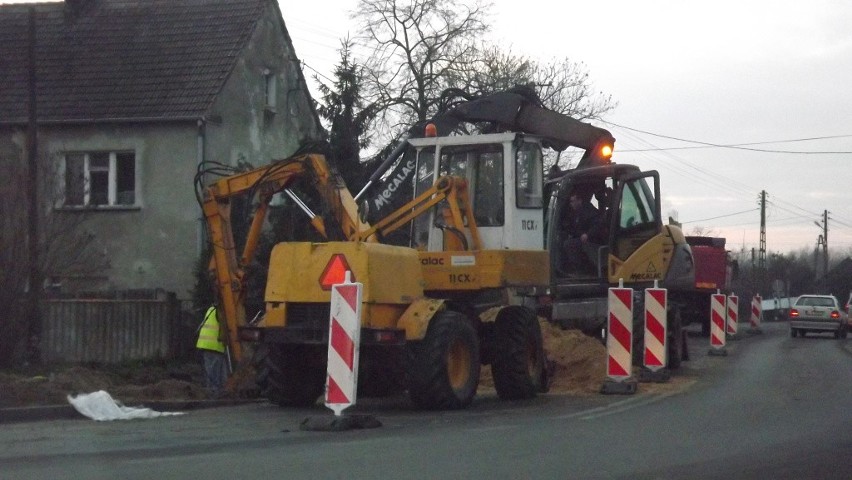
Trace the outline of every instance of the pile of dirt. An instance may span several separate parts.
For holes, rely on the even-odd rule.
[[[598,393],[606,377],[606,348],[598,339],[588,336],[577,330],[564,330],[541,319],[540,320],[546,358],[553,363],[552,380],[550,391],[555,393],[594,394]]]
[[[606,350],[603,344],[597,339],[587,336],[576,330],[564,330],[548,322],[544,318],[539,318],[546,357],[551,371],[550,391],[556,393],[585,394],[595,394],[599,392],[606,375]],[[494,385],[490,366],[485,366],[481,369],[479,386],[481,391],[493,390]]]
[[[67,403],[67,396],[104,390],[116,399],[126,404],[136,404],[154,400],[173,400],[178,401],[204,399],[208,395],[194,377],[198,377],[196,369],[190,366],[179,372],[159,367],[144,366],[124,369],[118,368],[97,369],[80,366],[70,366],[35,375],[0,373],[0,408],[63,404]]]

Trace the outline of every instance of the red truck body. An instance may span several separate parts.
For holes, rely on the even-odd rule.
[[[686,239],[691,248],[695,265],[695,285],[693,290],[676,292],[675,296],[682,304],[682,320],[685,325],[701,322],[703,332],[709,335],[710,323],[710,296],[718,291],[724,294],[729,294],[733,270],[729,255],[725,248],[726,238],[697,236],[687,236]]]

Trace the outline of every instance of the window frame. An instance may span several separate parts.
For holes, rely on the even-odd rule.
[[[471,205],[478,228],[491,227],[501,227],[505,225],[506,217],[505,196],[506,198],[504,147],[502,143],[483,143],[467,145],[449,145],[441,147],[438,161],[439,175],[454,175],[463,177],[468,180],[468,189]],[[495,192],[499,194],[499,200],[493,200],[493,204],[477,201],[484,184],[484,178],[488,173],[492,173],[493,179],[497,181]],[[450,157],[464,156],[463,160],[449,161]],[[482,168],[490,162],[496,168],[488,169]],[[499,207],[499,210],[487,211],[488,207]],[[492,154],[500,157],[491,159]],[[436,215],[435,222],[440,219]]]
[[[62,152],[62,163],[61,194],[56,206],[57,209],[79,210],[83,209],[100,210],[125,210],[142,208],[139,199],[138,158],[134,149],[98,150],[77,150]],[[82,203],[69,203],[69,190],[68,175],[72,173],[69,169],[69,160],[70,156],[82,156],[82,179]],[[132,159],[132,171],[133,199],[131,203],[119,203],[120,197],[119,187],[123,182],[119,175],[119,158],[130,155]],[[99,174],[106,173],[106,203],[93,203],[92,180],[92,173]],[[107,165],[92,165],[92,156],[107,154]]]
[[[540,144],[531,142],[522,142],[515,152],[515,201],[517,209],[544,209],[544,196],[543,157]]]

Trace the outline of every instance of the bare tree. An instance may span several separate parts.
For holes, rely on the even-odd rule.
[[[448,85],[447,80],[455,72],[469,68],[475,56],[476,42],[488,29],[485,18],[490,5],[477,0],[470,1],[452,0],[360,0],[355,15],[364,29],[358,39],[371,49],[365,68],[365,95],[371,98],[371,102],[380,106],[378,120],[392,134],[400,124],[412,124],[426,119],[434,112],[441,93]]]
[[[710,227],[699,225],[698,226],[694,226],[690,232],[690,235],[694,236],[717,237],[720,235],[719,230]]]
[[[384,140],[393,137],[400,131],[435,114],[440,104],[442,92],[447,88],[457,88],[474,95],[491,93],[522,85],[534,87],[545,105],[553,110],[581,120],[598,119],[615,108],[616,104],[610,96],[595,90],[586,65],[566,58],[543,63],[524,55],[517,55],[498,46],[484,44],[481,39],[488,30],[487,17],[492,4],[476,0],[361,0],[355,12],[363,31],[357,39],[361,45],[370,49],[366,62],[363,94],[376,109],[377,114],[371,134]],[[545,167],[557,164],[569,167],[574,157],[579,158],[579,152],[546,152]]]
[[[28,327],[26,320],[24,299],[28,288],[27,281],[29,269],[27,250],[27,223],[26,166],[18,155],[0,157],[0,165],[5,177],[0,194],[0,243],[3,247],[0,251],[0,308],[4,313],[0,318],[0,326],[4,333],[0,338],[0,365],[9,365],[22,359],[26,348]],[[38,242],[41,277],[49,280],[90,276],[103,273],[110,266],[104,251],[99,248],[95,235],[86,227],[91,215],[90,211],[57,209],[61,202],[62,182],[56,158],[43,157],[39,159],[40,232],[42,236]],[[44,288],[40,284],[34,288]]]
[[[498,46],[485,45],[474,53],[474,57],[461,68],[451,72],[450,85],[479,94],[505,90],[520,85],[530,86],[535,89],[544,106],[552,110],[580,120],[600,119],[618,105],[610,95],[595,90],[585,63],[572,61],[567,58],[557,59],[544,63],[525,55],[517,55]],[[569,150],[565,152],[545,151],[544,165],[546,169],[558,164],[562,169],[569,168],[572,162],[581,156],[581,152]]]
[[[517,55],[498,46],[485,45],[478,50],[474,59],[467,64],[472,68],[452,72],[458,76],[451,78],[452,87],[467,88],[475,92],[482,93],[504,90],[520,85],[534,86],[545,107],[580,120],[599,119],[614,109],[617,105],[611,96],[595,90],[585,63],[572,61],[567,58],[557,59],[544,63],[525,55]]]

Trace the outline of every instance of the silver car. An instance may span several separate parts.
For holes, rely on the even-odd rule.
[[[790,332],[792,337],[800,336],[804,337],[807,332],[832,332],[836,338],[846,338],[848,330],[846,314],[842,311],[836,298],[831,295],[802,295],[796,299],[789,312]]]

